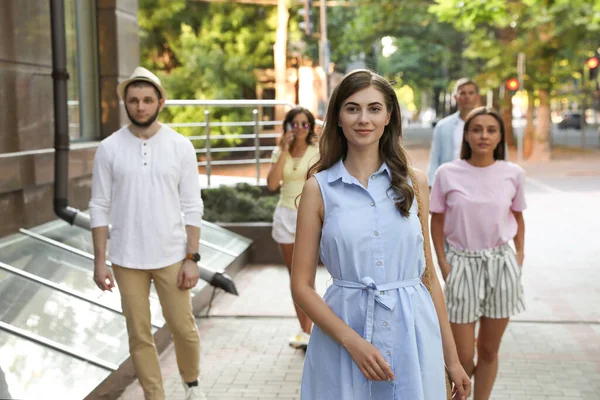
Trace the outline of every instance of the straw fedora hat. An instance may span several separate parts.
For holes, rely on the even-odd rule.
[[[124,101],[124,95],[126,87],[131,83],[137,81],[142,81],[150,83],[158,89],[163,99],[167,99],[167,94],[166,90],[162,87],[159,78],[154,74],[148,70],[139,66],[135,68],[135,69],[129,79],[126,80],[118,84],[117,88],[117,92],[120,98]]]

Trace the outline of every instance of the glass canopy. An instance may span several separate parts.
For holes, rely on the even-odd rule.
[[[90,232],[61,221],[54,221],[28,230],[23,229],[18,233],[0,240],[0,399],[46,398],[50,392],[53,398],[68,399],[82,399],[129,357],[125,320],[122,314],[118,287],[111,292],[101,292],[93,281],[93,247]],[[203,222],[200,241],[201,267],[223,271],[247,250],[252,241],[213,224]],[[153,287],[150,297],[152,321],[154,333],[165,324],[156,292]],[[208,283],[201,281],[192,293],[196,293]]]
[[[68,399],[78,400],[82,399],[103,380],[109,375],[110,371],[96,366],[71,356],[10,333],[0,330],[0,399],[40,399],[49,398],[47,394],[52,393],[52,398],[70,400]]]

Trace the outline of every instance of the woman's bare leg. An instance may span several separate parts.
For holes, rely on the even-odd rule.
[[[477,368],[475,373],[474,400],[489,400],[498,370],[498,354],[502,337],[509,321],[509,318],[499,319],[494,319],[483,317],[480,320],[480,325],[477,344]]]
[[[294,245],[293,243],[280,243],[280,246],[284,260],[286,266],[291,277],[291,270],[292,260]],[[312,322],[304,312],[294,304],[295,309],[299,323],[303,332],[310,334],[312,326]]]

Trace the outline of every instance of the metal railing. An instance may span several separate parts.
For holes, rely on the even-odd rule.
[[[189,106],[207,108],[223,107],[240,108],[252,108],[252,120],[223,122],[211,120],[211,110],[204,109],[204,121],[179,123],[166,123],[173,128],[193,128],[204,129],[204,135],[186,136],[193,141],[202,139],[205,143],[205,148],[196,149],[196,154],[204,154],[204,161],[199,161],[197,165],[205,168],[207,180],[207,186],[210,187],[211,181],[212,166],[221,165],[243,165],[254,164],[257,185],[260,183],[260,170],[261,164],[270,162],[271,158],[261,158],[261,151],[272,151],[276,146],[261,145],[261,139],[271,139],[279,137],[281,133],[262,133],[263,127],[279,127],[284,122],[280,120],[270,121],[261,121],[259,108],[272,107],[279,107],[295,108],[295,104],[289,102],[276,100],[167,100],[165,105],[169,107],[180,106]],[[212,141],[222,139],[240,139],[253,141],[253,146],[212,147]],[[221,127],[233,127],[252,128],[252,134],[213,134],[211,129]],[[213,160],[213,153],[253,152],[253,158],[238,158],[226,160]],[[317,120],[317,125],[322,126],[324,122]]]
[[[260,121],[260,110],[266,108],[283,107],[292,109],[298,105],[290,102],[275,100],[166,100],[165,105],[169,107],[188,106],[204,108],[204,121],[177,123],[167,123],[166,125],[175,128],[191,128],[204,129],[204,135],[187,136],[190,140],[195,141],[204,140],[205,144],[204,148],[197,148],[195,153],[204,155],[204,161],[198,161],[198,167],[204,167],[207,179],[207,184],[210,188],[212,167],[219,165],[245,165],[254,164],[256,181],[260,184],[260,164],[270,163],[271,158],[261,158],[261,151],[273,151],[277,146],[260,144],[262,140],[277,138],[281,135],[280,127],[284,121],[278,120]],[[208,108],[251,108],[253,117],[249,120],[224,122],[211,120],[211,112]],[[230,139],[252,140],[252,146],[213,147],[212,142],[223,139]],[[54,153],[54,148],[0,154],[0,158],[15,157],[48,153]],[[251,128],[252,133],[230,134],[215,134],[212,129],[222,127],[232,127]],[[241,158],[214,160],[212,155],[222,153],[235,153],[238,152],[253,152],[253,158]],[[98,146],[98,141],[70,143],[71,149],[94,147]],[[79,107],[79,101],[68,101],[69,107]],[[270,128],[279,132],[273,133],[263,133],[263,128]],[[316,126],[323,126],[323,121],[316,119]]]

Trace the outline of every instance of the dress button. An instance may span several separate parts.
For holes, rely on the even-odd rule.
[[[379,293],[380,295],[384,295],[385,292],[384,291],[380,291]]]
[[[382,262],[381,261],[377,261],[376,265],[377,264],[379,266],[383,265],[382,264]]]
[[[372,175],[371,178],[371,180],[374,180],[375,179],[375,175]]]
[[[387,320],[386,322],[385,320],[383,323],[383,326],[387,326],[388,324]]]
[[[379,233],[376,231],[374,231],[374,236],[378,236]]]
[[[143,164],[144,166],[148,164],[146,163]]]
[[[146,144],[148,143],[143,143],[144,146],[148,145]]]
[[[387,356],[391,356],[391,352],[389,351],[387,351],[386,354]]]
[[[375,205],[375,202],[371,202],[370,205],[372,207],[376,206]]]

